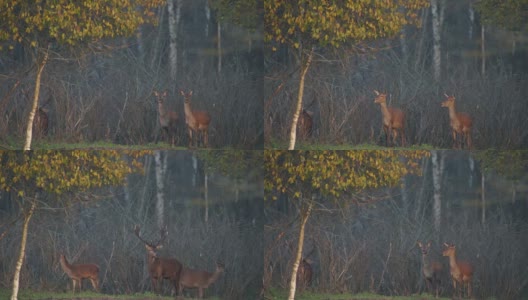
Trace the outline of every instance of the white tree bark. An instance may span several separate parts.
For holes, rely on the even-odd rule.
[[[167,0],[169,27],[169,46],[170,76],[173,83],[177,77],[177,70],[178,66],[177,62],[178,54],[177,39],[178,27],[180,20],[181,16],[181,12],[182,0]]]
[[[468,37],[470,41],[471,40],[473,39],[473,30],[475,19],[475,12],[473,6],[472,0],[470,0],[469,3],[468,13],[470,22],[469,23]]]
[[[205,171],[204,180],[204,189],[205,207],[205,214],[204,219],[206,224],[208,221],[209,212],[209,208],[208,187],[208,176],[207,171]]]
[[[31,150],[33,124],[35,116],[38,106],[38,101],[40,92],[41,80],[41,76],[44,68],[47,62],[49,55],[49,46],[45,51],[42,61],[38,65],[35,86],[32,106],[29,114],[26,131],[26,136],[23,150]]]
[[[209,27],[211,16],[211,12],[210,8],[208,4],[208,2],[210,1],[206,0],[204,9],[206,18],[205,31],[205,37],[208,37],[209,35]]]
[[[37,199],[33,199],[31,205],[30,210],[24,217],[24,221],[22,231],[22,235],[20,248],[19,257],[16,262],[15,270],[13,280],[13,286],[12,291],[11,300],[17,300],[18,296],[20,277],[21,269],[24,262],[26,251],[25,251],[27,243],[27,238],[28,232],[29,222],[35,210],[37,203]]]
[[[485,224],[486,220],[486,207],[485,188],[485,177],[484,172],[482,172],[481,177],[481,204],[482,208],[481,217],[481,223],[484,224]]]
[[[314,49],[312,48],[307,56],[306,62],[301,62],[302,66],[301,67],[301,72],[299,82],[299,87],[297,100],[290,130],[290,138],[289,143],[288,150],[294,150],[296,141],[296,134],[298,121],[301,112],[305,81],[305,77],[313,59]],[[304,55],[300,56],[304,58]]]
[[[159,228],[163,228],[164,224],[164,204],[165,200],[164,189],[164,184],[167,165],[167,155],[162,155],[162,151],[157,150],[159,151],[155,151],[154,158],[155,156],[155,163],[156,185],[156,194],[157,198],[156,205],[156,211],[158,226]]]
[[[442,151],[436,151],[436,150],[431,153],[432,164],[433,186],[433,215],[434,225],[436,232],[440,232],[441,226],[441,188],[442,184],[441,183],[444,167],[444,157]]]
[[[222,68],[222,45],[221,30],[222,26],[220,21],[219,19],[217,26],[217,53],[218,59],[217,68],[217,72],[220,73]]]
[[[486,60],[485,41],[485,27],[483,24],[481,27],[481,59],[482,57],[481,72],[483,76],[484,76],[486,72]]]
[[[305,210],[301,209],[301,222],[299,232],[299,237],[293,265],[292,270],[290,281],[289,293],[288,300],[295,300],[296,284],[297,274],[300,263],[302,256],[302,251],[304,243],[305,231],[305,226],[310,215],[312,210],[313,204],[313,199],[309,201]]]
[[[441,78],[441,37],[443,22],[445,4],[444,0],[440,0],[439,4],[438,0],[431,0],[432,23],[433,39],[433,72],[435,80],[439,82]]]

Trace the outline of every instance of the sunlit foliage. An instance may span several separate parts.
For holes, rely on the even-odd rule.
[[[146,151],[84,150],[60,151],[51,150],[47,151],[0,151],[0,190],[16,192],[19,197],[38,191],[60,195],[66,192],[81,191],[98,187],[124,184],[125,177],[132,173],[139,173],[143,171],[142,157],[147,153]]]
[[[280,43],[286,43],[295,47],[317,45],[338,47],[343,44],[352,43],[395,35],[405,24],[418,24],[417,10],[427,6],[430,1],[424,0],[394,1],[351,0],[339,1],[314,0],[286,1],[264,0],[265,14],[265,40]]]
[[[307,197],[302,194],[318,192],[323,195],[336,199],[342,195],[359,191],[387,186],[394,186],[400,183],[401,178],[407,174],[420,174],[421,170],[419,162],[421,158],[428,156],[429,152],[420,150],[412,151],[388,151],[384,150],[374,151],[367,150],[349,151],[265,151],[265,189],[269,198],[276,199],[276,192],[283,193],[295,198]]]
[[[163,0],[110,0],[92,1],[84,0],[80,1],[62,0],[7,0],[0,3],[0,41],[5,41],[12,48],[17,43],[38,47],[44,47],[48,43],[53,42],[66,45],[74,45],[104,38],[110,38],[118,36],[131,36],[139,26],[146,22],[151,22],[156,19],[152,9],[165,3]]]

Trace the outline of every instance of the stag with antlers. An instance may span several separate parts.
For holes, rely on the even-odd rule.
[[[155,243],[146,242],[140,235],[140,226],[136,225],[134,229],[135,234],[145,245],[147,252],[148,273],[150,274],[152,286],[156,293],[160,295],[160,281],[163,279],[167,279],[174,285],[174,290],[178,290],[182,268],[182,264],[177,260],[173,258],[162,258],[157,255],[156,250],[162,247],[162,244],[167,235],[167,228],[160,229],[160,240]]]

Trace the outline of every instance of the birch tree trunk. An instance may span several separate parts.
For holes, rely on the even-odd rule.
[[[182,0],[167,0],[168,15],[169,25],[169,45],[170,53],[169,51],[170,71],[170,76],[172,81],[175,81],[177,77],[177,66],[178,68],[177,59],[178,55],[177,40],[178,26],[180,21],[181,15],[181,8]]]
[[[437,233],[439,233],[441,228],[441,183],[444,167],[444,157],[442,151],[432,151],[431,155],[432,163],[433,188],[433,214],[434,226]]]
[[[302,256],[302,251],[304,243],[305,231],[305,226],[308,219],[311,213],[313,205],[313,202],[310,200],[307,205],[306,209],[301,209],[301,222],[299,232],[299,237],[297,247],[297,251],[295,255],[290,282],[289,293],[288,300],[295,300],[296,284],[297,274],[300,263]]]
[[[24,221],[22,231],[22,235],[20,248],[19,257],[17,260],[13,280],[13,286],[12,291],[11,300],[17,300],[18,296],[20,277],[21,269],[24,262],[25,255],[26,251],[27,239],[29,222],[33,214],[37,204],[37,199],[32,200],[30,209],[28,213],[24,217]]]
[[[208,4],[208,2],[210,1],[206,0],[204,10],[206,19],[205,30],[205,37],[207,38],[209,35],[209,25],[211,17],[211,12],[210,8]]]
[[[217,68],[217,72],[220,73],[222,68],[222,44],[221,27],[221,23],[222,22],[218,21],[217,28],[217,51],[218,61]]]
[[[208,177],[207,170],[205,170],[204,173],[205,173],[204,178],[204,189],[205,207],[205,214],[204,219],[206,224],[208,221],[208,217],[209,213],[208,208],[209,210],[208,187]]]
[[[468,13],[469,19],[470,23],[469,21],[468,39],[471,40],[473,39],[473,30],[475,19],[475,12],[473,6],[472,0],[470,0],[469,3]]]
[[[163,29],[165,14],[166,16],[164,7],[160,7],[158,10],[159,19],[157,36],[156,37],[151,55],[151,59],[150,64],[154,69],[154,66],[159,64],[159,60],[161,43],[162,35],[164,31]]]
[[[49,45],[45,51],[42,60],[38,65],[35,85],[33,101],[31,109],[29,115],[27,124],[26,135],[24,146],[23,150],[31,150],[31,146],[33,131],[33,124],[35,116],[38,106],[38,101],[40,92],[41,80],[41,76],[44,68],[47,62],[49,55]]]
[[[433,39],[433,70],[434,78],[438,83],[441,78],[441,35],[442,31],[444,10],[445,6],[444,4],[444,0],[431,0],[432,23]]]
[[[296,141],[296,133],[298,121],[301,112],[305,81],[305,77],[310,66],[312,62],[314,51],[313,46],[307,56],[306,62],[302,64],[300,77],[299,82],[299,88],[297,101],[294,112],[290,132],[290,138],[289,143],[288,150],[294,150]],[[304,58],[304,55],[300,56]]]
[[[481,27],[481,60],[482,58],[481,71],[482,75],[484,76],[486,72],[486,60],[485,41],[485,27],[483,24]]]
[[[481,217],[481,223],[484,224],[485,224],[486,220],[486,207],[485,188],[485,177],[484,172],[482,172],[481,177],[481,204],[482,208]]]
[[[167,163],[167,155],[162,156],[162,152],[158,150],[154,153],[155,161],[156,187],[156,194],[157,198],[156,205],[156,211],[158,226],[159,228],[163,228],[164,224],[164,204],[165,200],[164,191],[164,183],[166,171]]]

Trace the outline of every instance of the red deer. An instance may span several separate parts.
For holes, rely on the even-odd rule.
[[[444,94],[448,98],[440,104],[443,107],[447,107],[449,111],[450,125],[452,132],[453,141],[454,141],[453,147],[456,149],[462,148],[462,142],[465,140],[468,149],[472,149],[471,133],[472,123],[472,119],[468,114],[460,112],[456,112],[455,107],[455,97]]]
[[[298,122],[297,126],[298,126],[299,137],[302,139],[310,138],[312,136],[313,130],[313,112],[305,109],[302,109]]]
[[[48,110],[41,107],[38,107],[33,122],[33,132],[36,137],[38,137],[47,136],[48,132],[48,123],[49,121],[47,111],[48,113]]]
[[[385,133],[386,137],[386,146],[389,146],[389,142],[392,134],[392,144],[396,146],[397,135],[398,137],[398,131],[400,132],[401,140],[401,145],[405,147],[405,131],[404,127],[405,119],[405,115],[403,111],[399,109],[387,106],[386,101],[387,93],[380,93],[376,90],[374,90],[376,97],[374,103],[380,104],[382,115],[382,121],[383,129]]]
[[[471,264],[467,262],[456,260],[456,249],[455,245],[451,244],[444,243],[445,249],[442,254],[445,256],[449,257],[450,272],[455,294],[457,291],[457,282],[462,285],[462,295],[463,297],[465,286],[467,284],[468,296],[471,299],[471,281],[473,274],[473,268]]]
[[[73,285],[73,291],[75,294],[76,285],[80,286],[79,287],[79,292],[81,292],[82,286],[82,279],[89,279],[94,289],[99,292],[99,266],[95,264],[70,264],[65,258],[64,254],[60,254],[60,263],[62,268],[67,275],[72,279]]]
[[[422,273],[426,282],[427,288],[431,294],[434,287],[435,293],[435,297],[438,298],[439,287],[440,283],[440,273],[442,269],[442,265],[437,261],[433,260],[429,255],[429,251],[431,246],[430,240],[427,244],[422,244],[419,240],[417,243],[421,250],[422,254]]]
[[[134,229],[135,234],[145,245],[147,252],[147,257],[148,269],[151,279],[151,283],[153,288],[157,294],[160,294],[160,281],[163,279],[168,279],[173,285],[174,290],[178,290],[182,268],[182,264],[178,260],[171,258],[162,258],[157,256],[156,250],[162,247],[161,243],[165,240],[167,233],[166,229],[160,229],[160,240],[156,243],[150,243],[140,237],[140,226],[136,225]]]
[[[301,291],[305,288],[310,286],[312,281],[313,271],[312,267],[308,260],[305,258],[303,258],[300,263],[299,266],[297,273],[297,277],[296,282],[297,282],[297,286]]]
[[[214,283],[225,269],[224,264],[217,262],[216,270],[212,273],[206,271],[189,269],[184,267],[181,273],[179,287],[178,291],[178,295],[181,295],[185,287],[186,288],[197,288],[199,298],[203,298],[204,294],[204,290]]]
[[[173,111],[166,110],[164,104],[167,98],[167,91],[159,92],[154,90],[154,94],[157,98],[158,107],[159,115],[159,121],[162,132],[169,139],[172,146],[174,146],[177,133],[177,128],[179,121],[179,117],[177,113]],[[156,142],[158,141],[156,138]]]
[[[208,147],[208,129],[211,119],[211,117],[209,113],[205,111],[196,111],[192,109],[191,104],[191,99],[193,92],[191,91],[187,93],[180,91],[181,94],[184,98],[184,105],[185,121],[187,125],[188,129],[189,139],[189,148],[193,148],[193,132],[195,139],[197,135],[198,137],[196,144],[199,147],[200,131],[203,135],[203,143],[204,147]]]

